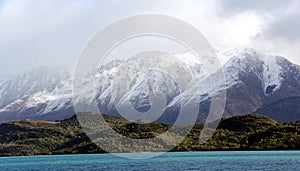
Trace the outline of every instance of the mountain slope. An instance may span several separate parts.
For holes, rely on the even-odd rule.
[[[271,118],[285,122],[294,121],[295,119],[300,120],[300,97],[289,97],[275,102],[263,107],[263,108],[258,109],[255,113],[260,113]]]

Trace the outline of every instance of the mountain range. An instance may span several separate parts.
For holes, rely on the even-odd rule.
[[[282,122],[300,120],[300,66],[292,63],[284,57],[264,55],[257,51],[252,49],[245,49],[243,50],[235,51],[225,54],[231,59],[221,67],[218,71],[224,71],[227,82],[217,89],[212,90],[207,83],[209,76],[205,70],[205,65],[194,59],[192,55],[188,53],[177,55],[179,60],[172,60],[168,58],[160,58],[154,57],[143,63],[136,62],[136,58],[123,61],[118,60],[112,61],[100,66],[97,71],[83,76],[87,83],[93,83],[95,86],[95,94],[87,92],[86,100],[92,102],[91,98],[96,98],[97,104],[101,112],[112,115],[121,116],[117,109],[121,107],[129,108],[131,105],[136,111],[143,112],[151,111],[151,106],[149,102],[149,97],[164,94],[166,106],[164,114],[157,121],[168,123],[173,123],[182,105],[193,104],[199,106],[199,112],[197,122],[202,123],[206,120],[210,106],[211,99],[221,91],[226,90],[226,101],[224,117],[229,117],[246,113],[259,113]],[[35,70],[10,78],[0,79],[0,122],[27,118],[34,119],[51,121],[63,119],[70,117],[75,113],[73,105],[72,94],[72,76],[65,70],[60,68],[46,67],[42,67]],[[191,72],[197,81],[191,85],[187,84],[182,87],[178,86],[178,81],[189,83],[189,77],[184,75],[175,76],[176,80],[170,76],[173,73],[182,73],[182,64]],[[144,65],[159,65],[168,72],[156,70],[148,70],[144,72],[138,73],[139,69]],[[116,87],[112,82],[117,79],[125,88]],[[126,77],[119,77],[120,73],[125,71],[126,69]],[[115,88],[119,88],[117,92],[111,91]],[[130,66],[125,68],[122,66]]]

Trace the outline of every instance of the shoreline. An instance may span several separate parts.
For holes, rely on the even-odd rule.
[[[290,150],[279,150],[281,149],[275,150],[257,150],[253,149],[255,150],[212,150],[194,151],[173,151],[163,152],[159,151],[155,152],[134,152],[132,153],[128,152],[120,153],[74,153],[56,154],[46,154],[28,155],[10,155],[12,156],[6,155],[1,155],[0,153],[0,158],[4,158],[5,157],[9,158],[18,157],[28,157],[51,156],[59,156],[78,155],[92,155],[111,154],[111,155],[118,154],[138,154],[157,153],[164,153],[161,155],[164,155],[166,153],[202,153],[207,153],[212,152],[210,153],[219,152],[300,152],[300,149]]]

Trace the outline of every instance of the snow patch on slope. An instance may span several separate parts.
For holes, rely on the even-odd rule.
[[[186,53],[179,54],[175,54],[174,57],[175,57],[181,61],[182,62],[183,62],[188,65],[191,66],[202,64],[203,64],[203,62],[197,58],[197,57],[194,53],[190,52],[186,52]]]
[[[283,80],[281,73],[283,72],[283,68],[278,64],[278,58],[275,56],[265,56],[264,59],[264,71],[263,75],[264,79],[264,86],[265,94],[270,94],[273,92],[277,91],[280,87]]]
[[[59,87],[54,87],[56,88],[52,91],[43,91],[36,93],[29,98],[24,106],[24,110],[37,106],[41,104],[45,104],[46,105],[41,114],[43,114],[68,107],[71,105],[70,103],[72,99],[72,83],[69,79],[68,81],[62,81],[63,86]]]

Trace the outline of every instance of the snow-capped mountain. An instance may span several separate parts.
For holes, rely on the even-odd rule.
[[[227,81],[222,85],[216,89],[211,89],[209,81],[209,76],[205,70],[205,66],[202,62],[197,60],[191,53],[176,55],[177,61],[168,57],[158,57],[154,56],[143,60],[135,59],[131,59],[124,61],[112,61],[99,67],[98,70],[82,76],[85,80],[82,86],[86,94],[85,101],[92,102],[91,98],[95,98],[100,111],[108,114],[119,115],[118,109],[128,109],[127,113],[135,110],[141,112],[151,111],[149,100],[153,99],[163,106],[166,106],[164,114],[158,121],[172,123],[176,117],[181,105],[195,104],[199,106],[199,113],[198,122],[204,122],[207,116],[209,110],[211,97],[218,95],[221,90],[227,90],[227,98],[224,115],[225,117],[242,114],[252,113],[268,105],[289,97],[300,97],[300,67],[279,56],[270,56],[264,55],[252,49],[231,52],[219,55],[230,55],[230,60],[221,68],[217,72],[224,70]],[[0,122],[11,120],[26,118],[49,120],[56,120],[66,118],[75,113],[72,102],[72,80],[67,72],[57,69],[41,68],[35,71],[28,72],[22,75],[0,81]],[[85,90],[84,86],[95,86],[95,95],[89,90]],[[300,119],[300,115],[299,111],[294,111],[299,113],[296,117],[286,117],[290,119]],[[289,115],[289,113],[278,113],[279,119],[283,119],[282,115]],[[147,69],[143,72],[138,72],[142,69]],[[261,114],[269,115],[266,112]],[[197,82],[191,78],[196,78]],[[277,116],[272,113],[272,117]]]
[[[101,111],[106,113],[118,115],[116,107],[126,107],[128,99],[135,110],[142,111],[146,111],[150,108],[148,98],[154,94],[154,98],[159,93],[164,95],[168,103],[179,94],[179,88],[177,84],[174,80],[179,80],[186,85],[180,86],[184,90],[188,88],[186,84],[190,82],[190,77],[187,70],[192,71],[190,74],[195,75],[195,77],[200,78],[205,76],[205,72],[201,72],[203,65],[201,62],[192,62],[198,59],[190,59],[188,62],[180,58],[183,56],[177,56],[178,60],[174,60],[167,56],[163,57],[154,56],[145,59],[147,60],[132,59],[125,61],[112,61],[99,67],[97,71],[91,70],[91,72],[83,76],[82,90],[84,95],[85,102],[92,103],[92,99],[96,98]],[[0,122],[11,120],[26,118],[52,120],[67,118],[75,113],[72,103],[72,81],[65,72],[55,68],[41,68],[4,81],[2,89],[4,93],[1,99],[9,99],[11,94],[14,98],[3,105],[0,109]],[[15,96],[13,90],[12,84],[19,84],[19,95]],[[95,86],[96,97],[89,89],[84,88],[88,86]],[[126,70],[127,75],[120,77],[120,72],[124,72]],[[146,72],[138,72],[142,68],[147,68]],[[118,94],[112,94],[114,89],[118,89]],[[180,74],[170,74],[168,73],[184,73],[184,75]],[[118,80],[119,84],[112,84]],[[28,87],[33,86],[27,89],[22,87]],[[186,54],[191,57],[191,54]],[[57,74],[59,75],[52,74],[52,72]]]
[[[31,71],[30,71],[12,78],[7,78],[0,82],[0,108],[1,108],[13,102],[18,99],[23,97],[26,95],[31,95],[42,90],[46,90],[51,91],[56,87],[60,87],[59,83],[63,80],[64,80],[70,77],[69,76],[68,72],[60,68],[56,67],[41,67]]]
[[[270,56],[264,55],[252,49],[245,49],[245,50],[235,53],[227,63],[223,66],[223,70],[225,71],[227,82],[226,88],[227,92],[226,106],[224,116],[230,116],[254,112],[258,109],[271,103],[287,98],[287,97],[300,96],[300,67],[292,63],[283,57],[277,56]],[[288,113],[278,113],[278,115],[292,115]],[[298,117],[293,119],[300,119],[300,111],[294,111],[299,113]],[[268,116],[268,113],[261,113],[267,116]],[[273,118],[276,119],[280,119],[283,117]]]
[[[284,63],[289,62],[285,58],[277,56],[269,56],[263,55],[256,51],[252,49],[247,49],[237,54],[233,55],[229,62],[226,63],[224,67],[225,72],[227,75],[228,83],[236,84],[236,81],[240,79],[241,74],[255,74],[261,81],[262,86],[265,91],[265,94],[269,94],[279,89],[283,80],[284,80],[283,76],[286,68],[284,68]]]
[[[61,118],[60,116],[62,111],[74,111],[71,101],[72,89],[72,83],[70,75],[68,71],[60,67],[41,67],[36,69],[14,77],[7,78],[3,80],[0,86],[0,115],[1,121],[13,120],[17,119],[30,118],[41,119],[45,118],[46,120],[51,119]],[[48,114],[47,117],[41,116],[44,114]]]

